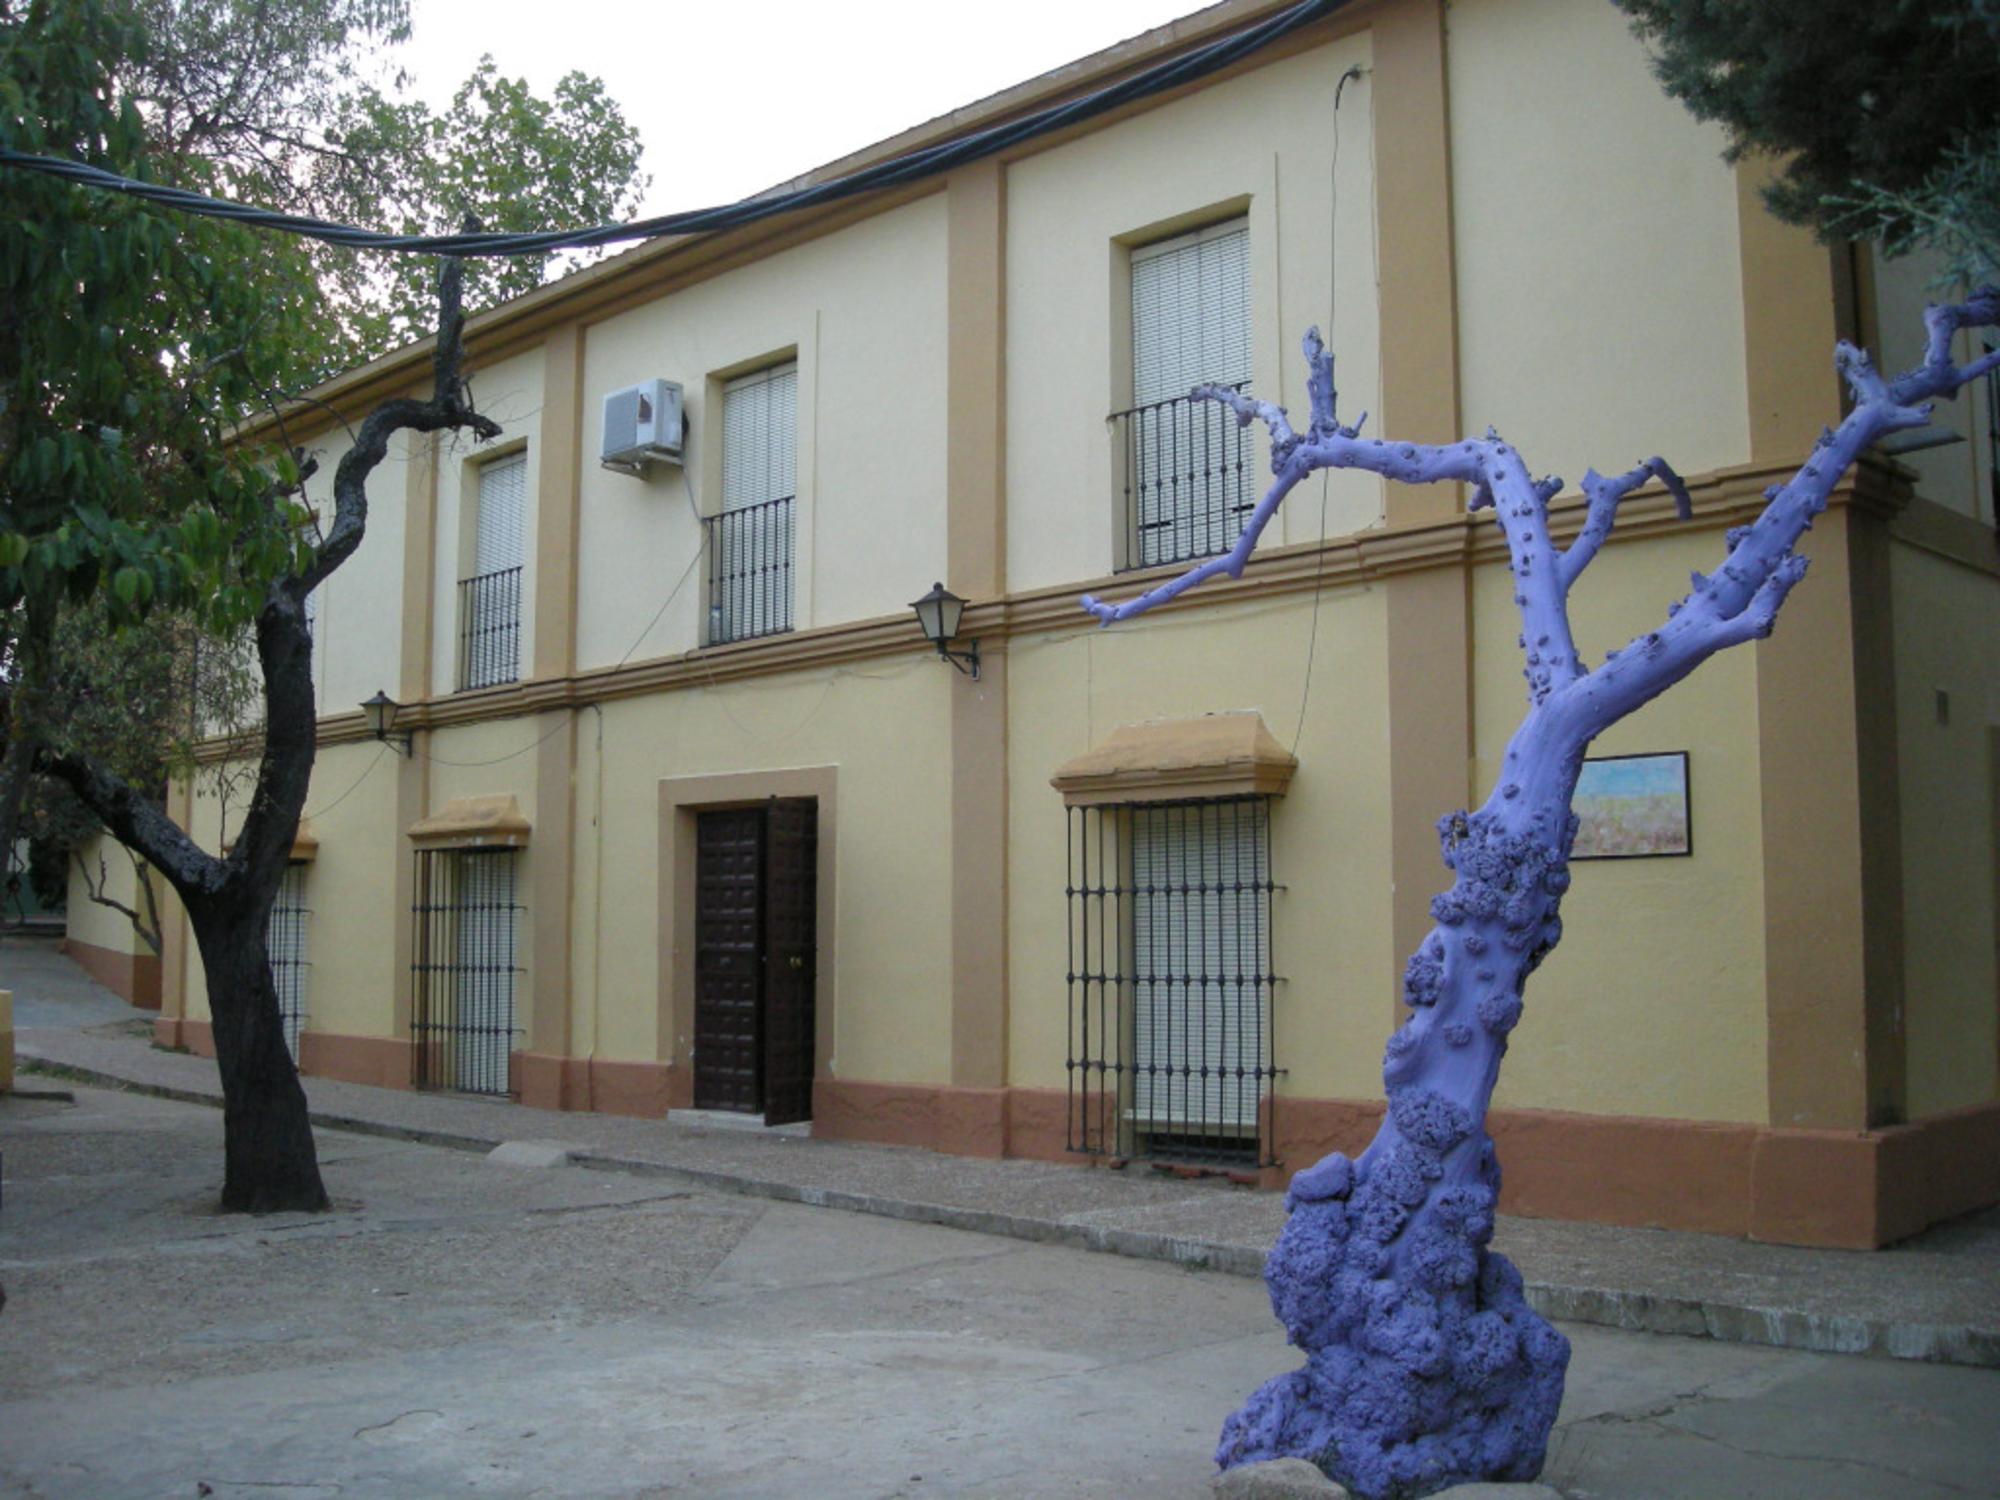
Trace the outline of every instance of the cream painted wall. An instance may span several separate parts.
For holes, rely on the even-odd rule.
[[[304,897],[308,912],[306,941],[305,1026],[310,1031],[373,1036],[392,1036],[395,998],[408,981],[407,964],[393,953],[395,859],[408,857],[396,819],[396,751],[371,743],[319,746],[302,818],[318,841],[316,856],[307,866]],[[240,827],[249,802],[250,781],[247,774],[232,785],[226,799],[219,797],[217,778],[207,769],[196,777],[190,831],[200,847],[215,854]],[[186,1017],[205,1020],[210,1014],[200,953],[188,932]]]
[[[657,1019],[669,977],[659,974],[660,856],[659,783],[668,778],[832,765],[838,772],[833,1072],[837,1078],[873,1082],[945,1082],[950,1078],[950,693],[958,679],[932,658],[916,655],[855,669],[764,678],[604,705],[602,810],[584,801],[585,787],[595,796],[595,731],[579,733],[578,871],[601,869],[606,902],[599,932],[580,921],[574,942],[594,953],[599,988],[574,996],[574,1031],[586,1051],[594,1030],[596,1056],[646,1061],[683,1052],[691,1039],[660,1038]]]
[[[305,1028],[313,1032],[384,1037],[394,1034],[394,1001],[409,985],[409,970],[394,951],[396,860],[409,858],[396,820],[397,752],[372,743],[321,747],[305,809],[319,849],[305,872],[306,937]]]
[[[720,378],[796,356],[799,370],[794,621],[801,628],[896,613],[945,571],[945,208],[942,194],[935,195],[702,282],[594,325],[587,334],[583,399],[578,651],[585,668],[676,654],[699,646],[708,572],[695,511],[710,516],[720,510]],[[655,464],[643,480],[600,468],[602,404],[609,391],[655,377],[683,386],[689,437],[683,465]]]
[[[70,864],[66,902],[65,935],[71,940],[122,954],[151,954],[151,950],[137,935],[130,920],[120,912],[93,902],[77,862],[81,858],[103,894],[144,915],[146,911],[132,859],[118,842],[107,834],[99,834],[79,849]],[[156,894],[162,897],[168,892],[164,881],[155,874],[151,877]]]
[[[1275,997],[1273,1034],[1284,1096],[1367,1097],[1379,1092],[1378,1067],[1394,990],[1379,934],[1390,924],[1390,834],[1381,789],[1388,781],[1386,629],[1380,589],[1330,587],[1320,600],[1310,694],[1305,691],[1315,612],[1309,595],[1150,618],[1103,632],[1090,626],[1014,641],[1010,650],[1010,1083],[1061,1089],[1067,1052],[1065,810],[1048,777],[1122,724],[1232,710],[1256,710],[1282,745],[1298,740],[1299,770],[1272,812],[1272,869],[1279,884],[1272,915],[1274,967],[1285,979]]]
[[[1736,191],[1733,172],[1718,160],[1724,137],[1662,94],[1620,12],[1602,0],[1454,0],[1446,14],[1462,412],[1470,431],[1494,424],[1540,471],[1576,476],[1589,464],[1613,473],[1645,454],[1662,453],[1685,474],[1746,461],[1750,457]]]
[[[1336,118],[1333,97],[1343,71],[1370,58],[1365,33],[1268,66],[1009,165],[1006,232],[1007,578],[1011,589],[1036,588],[1112,571],[1123,543],[1109,414],[1130,406],[1129,304],[1129,249],[1247,211],[1251,241],[1253,389],[1304,413],[1306,372],[1298,342],[1310,324],[1328,333],[1336,353],[1343,415],[1378,407],[1379,353],[1375,287],[1370,77],[1350,82]],[[1383,515],[1380,482],[1355,472],[1331,478],[1325,524],[1332,535],[1375,524]],[[1267,535],[1267,544],[1310,540],[1320,533],[1318,482],[1301,489]],[[1269,472],[1260,440],[1256,472],[1261,487]]]
[[[1601,738],[1589,752],[1598,756],[1686,750],[1690,758],[1691,856],[1575,862],[1563,909],[1564,939],[1527,985],[1525,1019],[1514,1037],[1495,1097],[1497,1104],[1621,1115],[1762,1123],[1767,1117],[1761,826],[1755,656],[1742,648],[1716,658]],[[1658,622],[1694,567],[1711,568],[1723,542],[1717,531],[1688,531],[1603,550],[1579,584],[1571,606],[1578,645],[1591,664]],[[1510,575],[1498,561],[1478,568],[1474,581],[1476,794],[1483,800],[1493,784],[1505,747],[1526,706]]]
[[[534,674],[533,660],[538,502],[536,472],[542,409],[544,353],[536,347],[497,362],[473,367],[470,377],[478,409],[501,425],[503,434],[491,443],[479,443],[466,434],[446,434],[438,461],[432,659],[432,691],[440,697],[458,690],[459,580],[471,575],[474,541],[473,497],[477,495],[477,470],[483,462],[526,448],[528,493],[523,519],[523,568],[521,590],[520,676],[524,680]],[[400,570],[390,586],[400,588]]]
[[[1995,1098],[1996,1003],[2000,1003],[2000,973],[1996,973],[1993,730],[2000,725],[2000,675],[1991,646],[2000,636],[2000,587],[1993,578],[1904,544],[1892,550],[1905,936],[1905,994],[1908,1112],[1912,1119]],[[1938,693],[1948,694],[1947,722],[1939,723]]]
[[[1915,471],[1918,494],[1989,523],[1994,520],[1990,486],[1993,457],[1986,413],[1984,381],[1961,391],[1955,399],[1936,401],[1933,428],[1947,428],[1966,441],[1903,455],[1899,460]],[[1923,359],[1927,334],[1921,316],[1927,303],[1947,296],[1930,285],[1939,268],[1935,257],[1925,255],[1888,259],[1874,252],[1873,264],[1880,348],[1874,351],[1885,374],[1898,374]],[[1954,341],[1954,357],[1962,363],[1977,356],[1984,343],[1972,332],[1961,332]]]

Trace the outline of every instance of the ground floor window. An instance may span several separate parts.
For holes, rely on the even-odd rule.
[[[513,849],[423,849],[416,854],[412,1027],[417,1088],[503,1095],[510,1093],[509,1065],[516,1032],[517,851]]]
[[[1242,1166],[1272,1163],[1269,1104],[1276,1077],[1272,1032],[1272,877],[1268,796],[1070,808],[1067,896],[1069,908],[1069,1149],[1099,1154]]]
[[[266,946],[287,1048],[296,1064],[299,1058],[300,1040],[306,1016],[306,996],[309,967],[307,943],[310,912],[306,902],[306,863],[295,860],[286,867],[267,922]]]

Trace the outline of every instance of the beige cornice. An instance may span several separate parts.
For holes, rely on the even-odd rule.
[[[517,848],[527,846],[532,829],[512,794],[493,794],[454,799],[438,812],[413,823],[404,831],[417,848],[440,849]]]
[[[1299,763],[1270,733],[1256,712],[1231,712],[1119,726],[1102,742],[1060,767],[1050,780],[1069,807],[1208,798],[1283,795]]]
[[[667,657],[434,698],[399,710],[396,729],[420,732],[692,688],[930,652],[907,613],[793,632]],[[1218,578],[1157,608],[1160,613],[1219,608],[1307,591],[1355,587],[1402,572],[1504,559],[1504,544],[1484,514],[1362,531],[1327,541],[1274,548],[1253,556],[1240,579]],[[1671,499],[1657,485],[1636,492],[1624,502],[1608,545],[1622,545],[1673,531],[1720,529],[1749,522],[1763,509],[1765,487],[1789,478],[1797,466],[1742,465],[1691,478],[1692,520],[1678,521]],[[1089,628],[1076,599],[1084,592],[1127,598],[1176,576],[1176,567],[1122,573],[1021,592],[967,606],[960,634],[980,641],[983,651],[1004,650],[1010,637]],[[1889,518],[1917,544],[1995,572],[1986,528],[1939,518],[1942,507],[1911,500],[1906,472],[1870,458],[1835,491],[1829,502]],[[321,745],[361,743],[371,736],[359,709],[323,716],[317,728]],[[1581,496],[1568,496],[1551,505],[1551,533],[1565,543],[1580,531],[1585,511]],[[256,753],[254,739],[205,743],[196,756],[204,763]]]

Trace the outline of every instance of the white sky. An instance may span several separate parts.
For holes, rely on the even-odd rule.
[[[1203,0],[1023,0],[970,5],[962,0],[702,0],[563,0],[534,4],[520,0],[412,0],[412,38],[396,59],[412,72],[417,93],[439,106],[488,51],[504,75],[523,76],[543,95],[565,71],[578,70],[600,77],[645,142],[642,166],[654,179],[641,213],[652,214],[730,203],[954,109],[1205,6]]]

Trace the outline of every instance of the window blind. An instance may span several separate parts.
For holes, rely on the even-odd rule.
[[[762,370],[727,382],[723,394],[723,510],[730,511],[745,509],[796,494],[797,366],[793,363]]]
[[[1266,1022],[1264,977],[1269,971],[1267,914],[1260,895],[1267,878],[1266,822],[1256,802],[1136,807],[1131,822],[1134,965],[1132,1112],[1141,1127],[1177,1133],[1218,1128],[1256,1131]]]
[[[523,452],[482,465],[478,471],[473,576],[483,576],[523,565],[523,539],[526,502],[527,455]]]
[[[1251,368],[1247,221],[1239,219],[1133,251],[1131,258],[1134,406],[1185,397],[1193,386],[1205,382],[1232,384],[1250,380]]]

